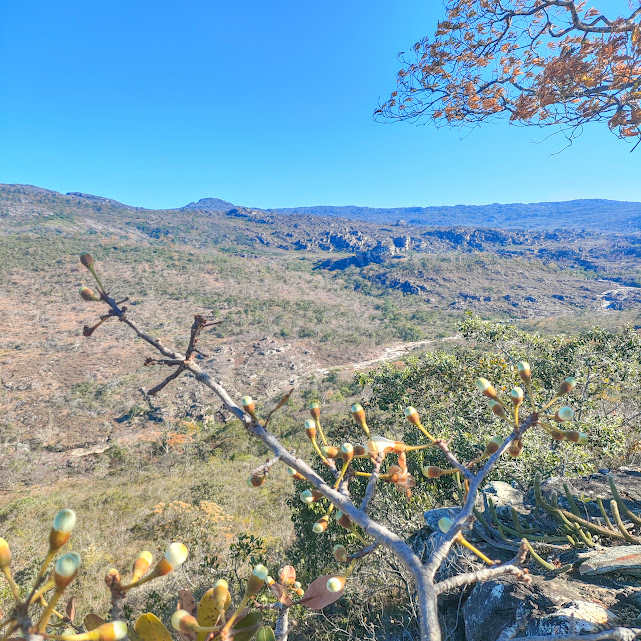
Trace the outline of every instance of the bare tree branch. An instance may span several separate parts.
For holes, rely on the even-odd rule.
[[[528,570],[517,566],[525,562],[527,554],[527,545],[525,541],[522,541],[518,554],[508,563],[495,566],[468,573],[458,575],[435,584],[435,589],[437,594],[441,594],[450,590],[463,587],[479,581],[484,581],[501,575],[510,574],[514,575],[522,579],[527,580]]]

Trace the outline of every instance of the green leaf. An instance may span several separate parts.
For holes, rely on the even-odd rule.
[[[259,631],[256,637],[256,641],[275,641],[275,633],[270,627],[264,626]]]
[[[250,641],[256,634],[260,627],[262,617],[260,613],[254,610],[237,622],[233,629],[233,637],[234,641]]]

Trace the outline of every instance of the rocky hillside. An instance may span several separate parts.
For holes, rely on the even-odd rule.
[[[299,207],[274,210],[283,213],[296,213],[337,217],[389,224],[400,220],[415,225],[446,226],[464,226],[505,229],[527,229],[534,230],[557,229],[587,230],[604,232],[641,231],[641,203],[615,201],[599,199],[585,199],[561,202],[535,203],[494,204],[479,206],[458,205],[454,206],[379,208],[348,206],[323,206]]]
[[[344,398],[336,367],[348,378],[354,363],[376,362],[454,335],[465,310],[493,319],[511,319],[526,328],[550,332],[598,323],[607,327],[641,323],[639,258],[641,238],[636,234],[429,227],[403,224],[388,225],[307,214],[285,214],[232,206],[222,201],[175,210],[149,210],[82,193],[61,194],[34,186],[0,185],[0,426],[0,440],[8,455],[0,465],[4,487],[42,481],[62,468],[82,471],[87,453],[117,443],[131,443],[150,430],[171,429],[185,415],[200,420],[213,410],[186,379],[175,386],[172,404],[163,405],[162,421],[140,391],[156,384],[165,374],[143,365],[146,349],[129,339],[122,324],[106,323],[90,340],[82,337],[82,326],[94,324],[102,310],[79,299],[77,289],[91,279],[78,263],[79,252],[91,250],[112,293],[130,297],[131,314],[153,333],[178,346],[183,345],[195,312],[224,320],[203,339],[204,364],[236,394],[265,398],[296,385],[306,387],[312,377],[324,382],[339,404]]]

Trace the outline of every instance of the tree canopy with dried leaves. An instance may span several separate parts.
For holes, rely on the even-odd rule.
[[[606,122],[613,133],[621,139],[641,140],[641,1],[631,0],[626,15],[608,17],[590,3],[571,0],[446,0],[446,19],[439,23],[434,38],[425,37],[414,45],[410,53],[398,54],[403,66],[397,75],[397,89],[375,113],[376,118],[386,120],[432,121],[455,126],[472,125],[507,116],[511,122],[524,125],[557,126],[570,140],[579,134],[587,122]]]

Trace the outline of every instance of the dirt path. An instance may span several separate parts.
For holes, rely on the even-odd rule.
[[[411,342],[399,343],[385,348],[378,355],[371,359],[334,366],[329,368],[320,368],[315,371],[319,374],[324,375],[332,371],[342,371],[352,369],[356,371],[369,369],[380,364],[405,357],[417,349],[440,342],[452,341],[460,338],[459,334],[439,339],[434,339]]]

